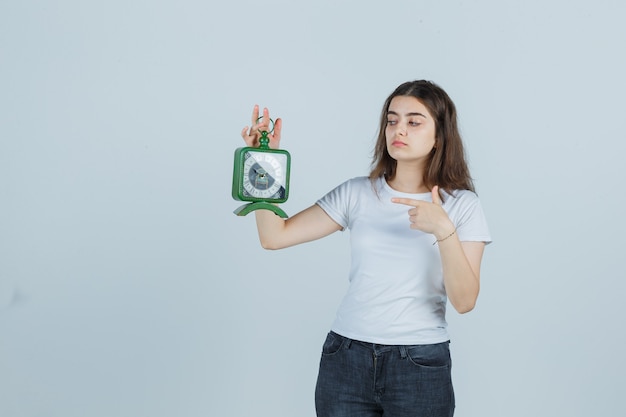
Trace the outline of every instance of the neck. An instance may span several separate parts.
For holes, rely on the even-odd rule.
[[[415,166],[407,166],[404,164],[398,164],[396,168],[396,173],[393,179],[387,181],[390,186],[394,189],[401,192],[417,194],[418,193],[425,193],[431,191],[425,185],[423,181],[423,170]]]

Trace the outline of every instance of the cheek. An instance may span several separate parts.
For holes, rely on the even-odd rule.
[[[436,137],[434,129],[430,132],[429,132],[427,136],[426,136],[428,144],[434,146],[436,143]]]

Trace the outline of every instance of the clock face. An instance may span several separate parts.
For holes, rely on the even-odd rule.
[[[287,155],[280,153],[259,152],[253,151],[248,151],[244,154],[243,165],[243,175],[242,182],[244,193],[255,198],[272,200],[273,199],[284,199],[286,191],[287,161]]]

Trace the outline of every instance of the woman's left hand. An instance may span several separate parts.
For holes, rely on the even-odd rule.
[[[439,186],[434,186],[431,191],[432,195],[432,203],[425,201],[406,198],[392,198],[392,202],[394,203],[407,205],[411,207],[408,212],[410,225],[411,229],[419,230],[426,233],[431,233],[439,240],[447,236],[455,230],[454,225],[443,208],[441,200],[439,196]]]
[[[259,117],[259,106],[255,105],[253,109],[251,123],[251,127],[247,126],[241,131],[241,135],[245,142],[246,146],[253,147],[258,147],[262,131],[269,131],[271,121],[268,108],[264,108],[262,118]],[[281,136],[282,124],[282,119],[277,118],[274,124],[272,133],[268,133],[269,147],[273,149],[279,149]]]

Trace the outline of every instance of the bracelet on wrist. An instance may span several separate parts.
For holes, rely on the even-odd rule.
[[[448,235],[445,237],[441,239],[437,239],[433,244],[434,245],[440,242],[442,242],[454,235],[456,232],[456,227],[453,232],[452,232]]]

